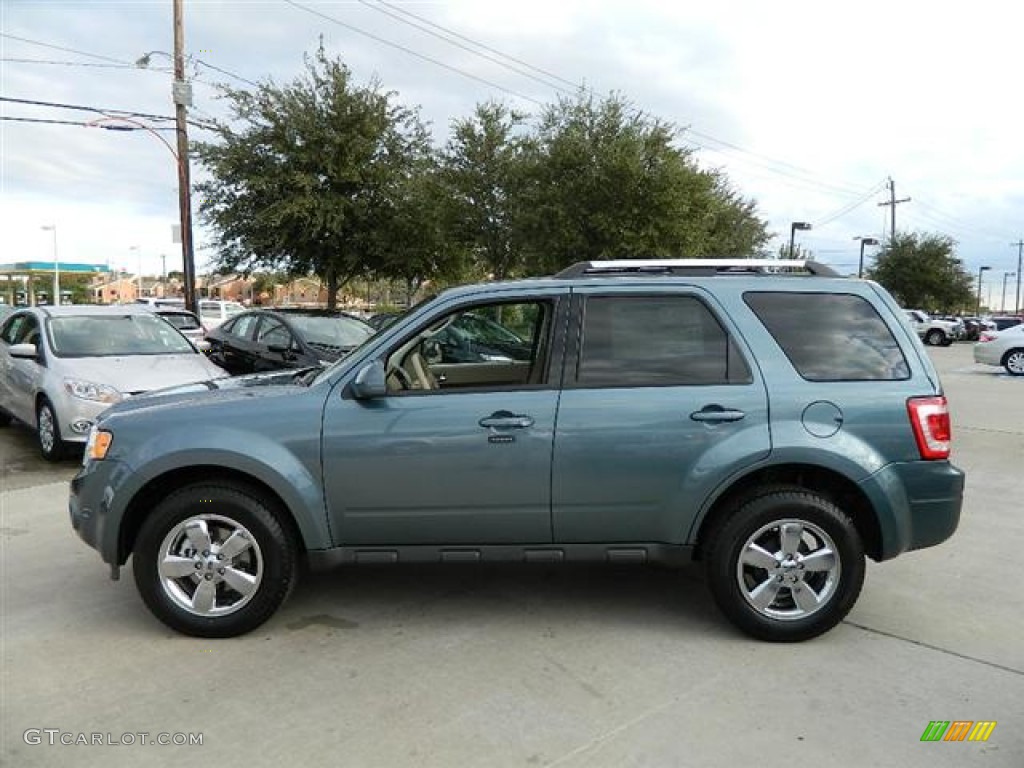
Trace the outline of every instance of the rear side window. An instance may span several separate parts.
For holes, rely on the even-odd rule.
[[[582,386],[627,387],[726,384],[748,383],[752,380],[749,369],[726,332],[706,306],[692,296],[617,296],[613,297],[591,297],[586,300],[577,383]]]
[[[910,378],[910,371],[901,349],[887,326],[872,305],[862,297],[849,294],[786,292],[747,292],[743,299],[775,339],[800,375],[810,381],[844,381],[903,380]]]

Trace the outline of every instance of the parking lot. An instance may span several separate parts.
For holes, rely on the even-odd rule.
[[[218,642],[175,635],[150,615],[136,593],[129,569],[114,583],[96,553],[76,538],[67,519],[67,482],[76,470],[74,460],[52,467],[38,459],[31,431],[17,426],[0,430],[0,640],[3,668],[0,689],[0,765],[110,766],[196,762],[230,765],[451,766],[731,766],[796,762],[824,766],[1024,766],[1024,596],[1020,568],[1024,539],[1024,379],[972,364],[970,343],[929,350],[941,373],[954,418],[954,461],[969,473],[961,527],[949,543],[869,567],[863,594],[846,621],[825,636],[802,645],[769,645],[743,638],[715,611],[697,566],[678,571],[651,568],[542,566],[370,566],[307,577],[277,616],[248,636]],[[997,721],[988,742],[921,743],[924,728],[933,720]],[[201,735],[202,745],[149,745],[160,735]]]

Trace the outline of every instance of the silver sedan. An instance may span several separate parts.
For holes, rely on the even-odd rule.
[[[1009,374],[1016,376],[1024,376],[1024,323],[1001,331],[984,331],[973,347],[974,362],[988,365],[1004,367]]]
[[[84,443],[97,415],[112,404],[147,391],[226,375],[167,321],[140,306],[65,306],[25,308],[10,315],[0,327],[0,423],[9,422],[12,417],[36,428],[41,456],[53,462],[63,457],[71,443]]]

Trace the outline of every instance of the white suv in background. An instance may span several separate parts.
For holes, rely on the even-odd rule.
[[[245,311],[246,307],[239,302],[207,299],[200,299],[198,303],[200,318],[203,326],[208,330],[218,326],[231,317]]]
[[[904,309],[908,322],[925,344],[935,346],[949,346],[955,340],[965,337],[964,326],[961,322],[941,320],[933,318],[923,311],[912,309]]]

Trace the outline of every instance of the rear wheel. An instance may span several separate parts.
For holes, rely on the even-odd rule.
[[[267,620],[285,600],[294,585],[297,568],[297,545],[292,535],[272,511],[274,505],[250,488],[225,484],[195,484],[173,494],[158,505],[142,525],[133,553],[133,571],[138,590],[153,614],[170,627],[185,634],[206,637],[229,637],[247,633]]]
[[[62,440],[58,420],[52,404],[44,398],[39,403],[37,407],[37,437],[40,453],[43,459],[53,462],[60,461],[67,454],[67,444]]]
[[[1003,357],[1003,366],[1010,375],[1019,376],[1024,376],[1024,349],[1012,349]]]
[[[829,630],[845,617],[861,592],[865,570],[863,543],[853,523],[835,504],[818,494],[797,488],[771,489],[739,503],[711,533],[707,548],[707,570],[710,589],[719,608],[740,629],[753,637],[770,641],[798,641],[812,638]]]

